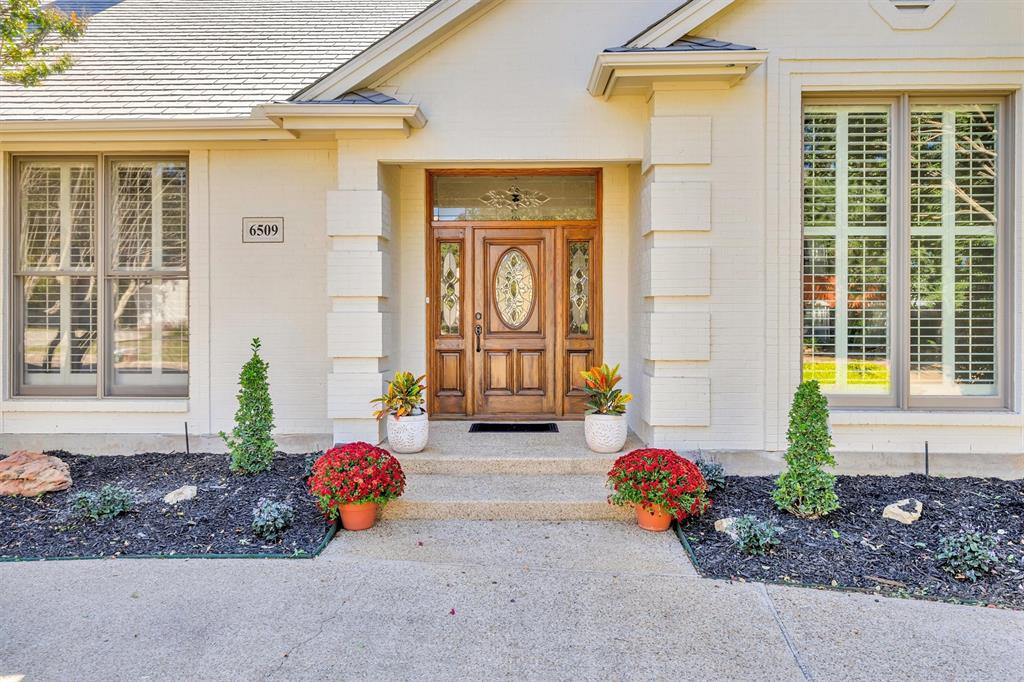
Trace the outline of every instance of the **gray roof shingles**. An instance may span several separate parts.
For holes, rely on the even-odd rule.
[[[432,4],[430,0],[84,0],[62,0],[60,5],[94,11],[84,38],[68,47],[76,63],[67,73],[51,77],[33,89],[0,82],[0,120],[54,120],[124,118],[246,117],[255,104],[284,100],[369,47]]]
[[[746,51],[755,50],[755,47],[708,38],[688,35],[665,47],[633,47],[625,46],[609,48],[604,51],[613,53],[628,52],[684,52],[707,51]]]
[[[330,103],[355,104],[402,104],[404,103],[395,98],[372,89],[365,88],[348,92],[332,100],[329,100]]]

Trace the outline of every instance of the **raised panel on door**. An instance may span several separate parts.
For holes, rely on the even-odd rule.
[[[546,357],[543,350],[519,350],[516,355],[516,395],[543,395],[545,390],[548,376],[546,364]]]
[[[504,351],[484,350],[484,366],[482,394],[486,396],[508,396],[513,395],[513,384],[514,370],[513,361],[514,351]]]
[[[585,396],[584,385],[584,381],[580,373],[593,367],[593,355],[592,351],[586,350],[571,350],[566,352],[567,358],[565,365],[566,371],[565,384],[567,387],[566,396]]]
[[[435,380],[435,395],[448,397],[453,396],[461,397],[465,395],[465,391],[463,371],[463,353],[459,351],[439,351],[437,355],[436,366],[438,370]]]

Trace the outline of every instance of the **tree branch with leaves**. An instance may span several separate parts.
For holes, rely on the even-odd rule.
[[[38,84],[51,75],[66,72],[72,65],[73,61],[70,55],[63,51],[66,45],[79,39],[85,31],[86,22],[74,12],[65,13],[54,7],[42,7],[39,0],[0,0],[0,78],[5,81],[29,87]]]

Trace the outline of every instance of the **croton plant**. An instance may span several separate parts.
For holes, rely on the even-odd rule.
[[[307,483],[311,493],[317,500],[319,508],[328,520],[339,518],[341,506],[371,502],[383,505],[401,496],[405,486],[405,476],[399,461],[388,451],[364,442],[354,442],[330,449],[313,464],[313,472]]]
[[[614,388],[622,378],[618,373],[620,365],[610,368],[606,363],[579,373],[584,381],[584,390],[587,395],[585,414],[621,415],[625,413],[627,404],[632,398],[631,394],[623,393],[621,389]]]
[[[707,484],[697,466],[692,462],[667,449],[637,449],[618,458],[608,474],[608,481],[614,493],[608,497],[610,503],[621,506],[639,505],[646,510],[656,506],[680,521],[704,513],[711,505]]]
[[[425,376],[417,377],[409,372],[398,371],[389,383],[387,392],[383,395],[373,399],[370,403],[379,405],[379,409],[374,412],[374,416],[379,420],[391,415],[398,419],[404,416],[410,416],[422,414],[422,407],[425,402],[425,392],[426,388],[423,383]]]

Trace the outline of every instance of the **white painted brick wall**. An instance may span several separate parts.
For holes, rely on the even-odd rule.
[[[710,320],[712,315],[708,312],[686,312],[665,311],[647,313],[647,324],[650,330],[650,340],[647,360],[702,361],[710,360],[711,339],[710,334],[711,327]]]
[[[667,116],[655,115],[650,120],[649,154],[646,160],[645,166],[664,164],[680,165],[699,164],[710,164],[712,156],[711,147],[711,136],[712,118],[708,116]]]
[[[654,427],[663,426],[707,426],[711,424],[710,401],[710,380],[705,377],[684,376],[674,377],[656,377],[647,375],[642,379],[648,395],[647,422]]]
[[[651,221],[649,231],[707,231],[712,229],[711,204],[711,183],[702,181],[676,182],[655,181],[649,185],[651,208]]]
[[[711,250],[705,247],[661,248],[651,249],[648,296],[705,296],[711,293]]]
[[[327,294],[332,297],[351,296],[381,297],[385,294],[384,282],[390,277],[390,257],[385,253],[378,251],[331,251],[327,253]]]
[[[386,198],[381,190],[341,190],[327,192],[327,233],[332,236],[389,235],[389,225],[385,218],[387,211]]]

